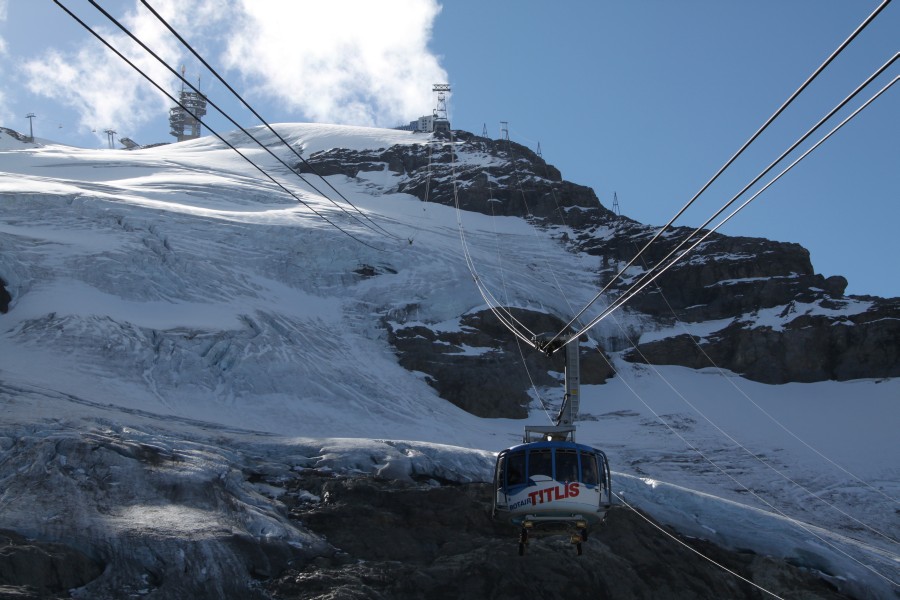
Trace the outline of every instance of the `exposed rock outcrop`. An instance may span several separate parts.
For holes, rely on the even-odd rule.
[[[454,206],[457,198],[461,209],[490,215],[507,216],[527,216],[558,223],[562,211],[569,226],[580,227],[617,218],[613,213],[601,205],[592,189],[563,180],[558,170],[526,147],[510,141],[483,138],[464,132],[455,132],[456,150],[452,151],[449,139],[430,145],[400,146],[374,151],[357,151],[338,148],[313,154],[306,160],[316,172],[326,176],[340,174],[353,178],[365,173],[386,172],[398,177],[387,191],[410,194],[424,201]],[[311,172],[311,168],[301,164],[296,167],[302,173]]]
[[[449,464],[429,461],[403,443],[384,442],[408,463],[396,462],[393,470],[374,466],[386,457],[377,449],[354,456],[322,455],[321,446],[244,446],[230,438],[225,445],[148,435],[129,428],[78,433],[67,427],[40,439],[0,437],[4,463],[16,474],[4,478],[4,530],[0,530],[0,599],[95,598],[147,597],[162,600],[364,598],[611,598],[760,598],[758,591],[665,536],[637,514],[619,506],[611,511],[606,524],[593,529],[580,558],[566,536],[534,535],[524,557],[517,556],[517,530],[491,520],[491,484],[476,482]],[[846,598],[814,570],[748,552],[729,551],[702,540],[683,539],[687,543],[732,570],[775,591],[824,599]],[[11,524],[36,533],[28,537],[8,529]],[[321,461],[345,465],[336,470]],[[72,539],[67,545],[49,538]]]
[[[31,138],[12,129],[4,127],[0,127],[0,133],[5,134],[15,139],[20,142],[24,143],[28,143],[33,142]]]
[[[62,544],[28,539],[11,530],[0,530],[0,597],[17,589],[21,598],[36,597],[45,597],[66,593],[69,589],[82,587],[99,576],[103,571],[103,565],[72,547]]]
[[[613,509],[606,523],[593,531],[580,558],[564,536],[533,537],[524,557],[517,556],[516,530],[490,520],[490,485],[440,486],[384,481],[332,478],[315,483],[307,479],[301,487],[317,491],[324,501],[319,504],[302,503],[291,507],[291,514],[312,530],[325,536],[335,547],[335,553],[287,571],[265,585],[275,597],[284,599],[343,598],[442,599],[475,598],[496,600],[596,598],[760,598],[760,592],[664,536],[640,516],[624,508]],[[689,544],[721,564],[754,581],[765,581],[775,592],[821,599],[848,598],[812,571],[751,553],[727,551],[701,540],[686,540]]]
[[[815,314],[812,308],[793,318],[791,314],[797,303],[790,302],[781,315],[787,320],[782,326],[760,325],[737,319],[726,327],[702,339],[684,334],[640,345],[625,355],[630,361],[660,364],[676,364],[693,368],[709,367],[711,360],[754,380],[773,384],[830,380],[842,381],[864,377],[879,378],[900,376],[900,349],[897,342],[900,337],[900,300],[873,299],[870,308],[858,314]],[[837,312],[845,302],[832,301],[812,305],[819,309],[831,307]]]
[[[485,417],[525,418],[532,399],[528,394],[532,383],[537,386],[554,386],[562,380],[564,366],[563,352],[549,358],[533,351],[524,352],[516,337],[511,336],[491,311],[485,310],[461,316],[458,330],[441,331],[418,324],[407,326],[386,322],[390,341],[398,354],[400,364],[410,370],[425,373],[429,382],[443,398],[476,415]],[[581,382],[587,384],[601,384],[614,373],[601,348],[583,345],[581,351]],[[566,323],[546,314],[522,309],[510,309],[511,313],[531,330],[537,332],[560,331]]]
[[[825,277],[814,272],[808,251],[797,244],[714,234],[629,302],[626,309],[643,321],[665,328],[679,321],[687,324],[723,320],[733,321],[704,339],[673,335],[642,344],[625,354],[627,360],[703,368],[714,364],[760,382],[779,383],[900,376],[900,301],[845,297],[847,281],[843,276]],[[403,192],[431,202],[453,205],[457,199],[461,208],[486,214],[524,216],[540,226],[567,226],[572,232],[561,237],[571,250],[602,258],[597,274],[598,286],[607,284],[659,229],[616,215],[601,205],[591,189],[562,180],[560,172],[524,146],[503,140],[491,140],[456,131],[453,153],[448,138],[420,146],[399,146],[368,152],[335,149],[311,155],[309,161],[318,172],[356,177],[377,172],[391,173],[382,192]],[[530,386],[508,332],[487,333],[493,322],[490,318],[470,319],[465,334],[437,333],[424,326],[392,328],[390,338],[406,368],[424,372],[441,396],[480,416],[524,417]],[[679,226],[657,239],[623,279],[610,286],[609,297],[614,299],[651,266],[661,263],[693,230]],[[767,310],[778,317],[774,323],[760,317]],[[477,330],[493,339],[489,345],[478,339]],[[539,375],[537,385],[550,385],[550,377]],[[463,352],[463,345],[483,349],[478,353]]]
[[[0,277],[0,313],[4,313],[8,312],[9,306],[12,299],[11,295],[6,287],[6,282]]]

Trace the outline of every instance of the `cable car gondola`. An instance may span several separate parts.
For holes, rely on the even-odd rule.
[[[574,530],[570,538],[580,555],[590,527],[602,522],[610,506],[611,484],[607,456],[600,450],[575,442],[574,437],[579,401],[579,347],[577,339],[566,345],[565,398],[555,424],[550,426],[526,426],[523,443],[499,452],[494,477],[495,490],[492,515],[495,519],[505,521],[520,528],[519,555],[523,555],[531,533],[539,528],[552,531]]]

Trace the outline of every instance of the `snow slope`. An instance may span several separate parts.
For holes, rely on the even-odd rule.
[[[352,218],[237,133],[228,139],[273,173],[310,206],[301,206],[219,141],[210,138],[134,151],[86,150],[45,143],[26,145],[4,136],[0,152],[0,274],[14,298],[8,313],[0,316],[0,422],[11,440],[26,430],[52,436],[62,427],[85,429],[103,423],[139,428],[148,439],[187,440],[275,453],[299,447],[331,468],[410,473],[423,460],[442,464],[459,478],[488,479],[492,453],[521,439],[522,421],[478,419],[440,399],[421,375],[401,369],[387,343],[382,321],[420,322],[434,328],[458,327],[458,316],[484,306],[463,259],[460,228],[481,280],[504,302],[569,317],[597,292],[590,273],[598,258],[570,254],[548,234],[517,218],[461,213],[402,194],[384,194],[398,177],[385,168],[328,180],[384,232]],[[791,559],[821,570],[860,596],[891,598],[899,593],[900,557],[897,499],[900,495],[900,450],[896,438],[900,382],[893,380],[770,386],[747,381],[728,373],[635,365],[616,359],[617,376],[602,386],[584,386],[578,440],[605,449],[615,470],[614,488],[626,500],[688,534]],[[393,130],[284,123],[275,127],[305,155],[330,148],[373,149],[429,142],[426,136]],[[652,328],[624,312],[591,332],[600,342]],[[254,130],[290,163],[269,133]],[[557,401],[559,390],[536,390],[545,401]],[[716,331],[717,323],[699,325],[697,336]],[[531,423],[546,419],[536,399]],[[7,510],[0,527],[22,522]],[[360,276],[362,267],[374,267],[377,277]],[[342,228],[343,233],[312,212],[310,207]]]

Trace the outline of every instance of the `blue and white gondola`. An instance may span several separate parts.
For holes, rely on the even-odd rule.
[[[494,518],[521,528],[519,551],[523,554],[530,530],[542,526],[567,527],[575,529],[571,539],[581,555],[581,542],[586,541],[589,528],[602,522],[610,505],[610,474],[606,455],[600,450],[570,441],[542,441],[522,444],[502,451],[498,455],[495,472],[495,489],[493,509]]]
[[[575,442],[575,424],[580,402],[580,366],[578,341],[560,340],[553,350],[566,346],[565,397],[558,416],[551,426],[526,426],[524,443],[501,451],[497,457],[494,478],[493,518],[520,527],[519,554],[523,554],[531,531],[538,527],[554,530],[574,529],[571,540],[580,556],[583,542],[587,540],[589,528],[603,521],[611,504],[611,480],[607,457],[601,450]]]

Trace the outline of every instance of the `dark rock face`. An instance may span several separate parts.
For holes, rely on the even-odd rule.
[[[737,320],[727,327],[703,340],[684,335],[640,345],[626,355],[629,360],[657,364],[675,364],[695,368],[710,367],[710,359],[753,380],[774,384],[831,380],[843,381],[863,377],[900,377],[900,320],[896,316],[900,311],[900,299],[879,300],[866,312],[841,318],[823,315],[802,315],[791,321],[779,332],[768,326],[752,327]]]
[[[31,138],[20,133],[12,129],[4,127],[0,127],[0,132],[9,136],[21,142],[26,143],[30,142]]]
[[[595,598],[761,598],[761,593],[661,534],[644,519],[626,508],[614,508],[605,524],[593,530],[580,558],[564,536],[533,537],[523,558],[517,555],[517,530],[490,520],[490,485],[484,484],[439,487],[358,478],[321,480],[318,484],[323,503],[294,506],[290,514],[335,545],[335,553],[286,571],[265,585],[273,597],[284,599],[342,598],[441,599],[474,598],[495,600]],[[689,542],[700,551],[750,580],[772,582],[773,592],[825,599],[847,598],[804,569],[750,553],[730,552],[697,539]],[[304,490],[315,486],[306,480]]]
[[[10,595],[16,589],[20,597],[45,597],[62,593],[72,588],[82,587],[103,573],[103,565],[71,547],[61,544],[30,540],[12,531],[0,530],[0,598],[5,588]]]
[[[656,316],[671,315],[668,304],[678,312],[680,320],[699,321],[725,318],[753,310],[781,305],[806,294],[811,300],[814,295],[807,293],[810,287],[824,283],[824,277],[813,275],[808,252],[797,244],[787,244],[749,238],[729,238],[720,236],[710,240],[701,253],[682,263],[676,265],[657,280],[663,293],[650,289],[635,298],[633,309]],[[660,298],[664,295],[668,305]]]
[[[516,338],[510,335],[491,311],[485,310],[461,317],[459,331],[441,332],[422,326],[398,327],[387,324],[390,342],[397,352],[401,365],[410,370],[427,373],[429,382],[442,397],[473,414],[484,417],[526,418],[530,398],[527,393],[533,380],[536,386],[552,386],[558,384],[564,369],[563,353],[557,353],[551,359],[535,352],[521,352]],[[614,373],[599,349],[583,347],[581,351],[581,382],[587,384],[602,383]],[[531,330],[540,332],[561,330],[566,324],[546,314],[520,309],[510,309],[514,316]],[[552,370],[560,375],[556,379],[547,372]],[[524,354],[527,370],[521,363]]]
[[[628,360],[702,368],[715,364],[752,379],[768,383],[805,382],[900,376],[900,303],[896,300],[869,299],[872,305],[863,312],[840,314],[840,307],[857,300],[843,296],[848,282],[841,276],[824,277],[814,272],[808,251],[797,244],[713,234],[684,260],[676,264],[630,301],[626,308],[664,326],[680,321],[690,323],[732,319],[733,323],[701,342],[702,352],[690,337],[671,337],[641,345],[625,354]],[[539,225],[566,225],[574,229],[574,239],[564,238],[572,250],[601,257],[602,263],[596,278],[604,286],[659,230],[616,215],[600,205],[593,190],[562,180],[560,172],[524,146],[456,132],[453,154],[448,140],[420,146],[401,146],[367,152],[336,149],[311,155],[310,162],[319,172],[357,177],[361,172],[386,171],[398,176],[389,192],[403,192],[431,202],[453,205],[457,197],[461,208],[486,214],[524,216]],[[424,327],[391,330],[390,337],[405,367],[426,373],[441,396],[481,417],[525,417],[529,385],[520,366],[518,350],[510,345],[511,333],[489,330],[497,321],[479,317],[460,335],[436,334]],[[654,242],[632,269],[638,271],[631,281],[654,265],[661,264],[693,230],[674,227]],[[754,323],[753,316],[768,308],[784,314],[778,327]],[[463,356],[461,344],[487,349],[479,356]],[[611,299],[625,292],[629,287],[618,280],[609,290]],[[612,373],[602,362],[594,368],[601,382]],[[550,377],[540,376],[537,385],[551,385]],[[583,358],[588,361],[600,357],[596,352]],[[492,340],[479,339],[478,331]]]
[[[776,242],[760,238],[734,237],[713,234],[682,261],[677,263],[630,301],[629,309],[663,320],[672,320],[674,310],[679,320],[694,322],[732,317],[749,311],[781,305],[794,300],[810,301],[829,296],[824,276],[814,274],[808,251],[797,244]],[[590,230],[577,238],[577,249],[602,258],[604,262],[599,274],[600,281],[605,284],[651,240],[657,229],[631,222],[622,222],[616,226],[614,235],[606,237],[592,237]],[[634,266],[644,271],[663,262],[668,255],[678,256],[689,244],[678,250],[680,243],[692,233],[692,229],[678,227],[670,230],[651,244]],[[840,281],[844,278],[831,278],[830,290],[842,292]],[[610,290],[623,293],[628,287],[617,282]]]
[[[7,448],[7,466],[37,465],[37,474],[13,468],[20,480],[7,497],[13,500],[50,477],[50,488],[60,493],[52,507],[30,499],[27,506],[36,507],[34,523],[45,523],[52,513],[56,532],[76,537],[84,552],[64,544],[30,539],[8,530],[0,530],[0,599],[92,598],[224,599],[407,598],[643,598],[761,598],[760,592],[663,535],[643,517],[623,507],[613,507],[605,524],[593,528],[580,557],[566,537],[549,532],[532,536],[525,557],[518,556],[516,529],[491,520],[491,484],[473,483],[439,464],[433,468],[396,471],[402,478],[340,474],[330,469],[296,465],[293,458],[316,464],[309,447],[285,463],[197,442],[178,442],[179,448],[94,433],[83,437],[99,444],[86,447],[70,435],[59,435],[39,445],[44,454],[31,454],[32,442],[19,439]],[[747,552],[728,551],[701,540],[684,541],[721,564],[784,597],[847,598],[810,570]],[[155,530],[153,516],[137,531],[91,526],[75,519],[86,510],[111,518],[136,502],[137,506],[185,512],[186,519]],[[79,495],[60,485],[59,471],[77,478],[80,489],[99,494],[91,505],[70,504],[67,511],[54,510]],[[211,483],[205,475],[191,483],[185,472],[205,469],[221,451],[239,462],[216,462]],[[217,520],[200,535],[187,530],[201,514]],[[140,484],[148,476],[166,497],[148,497]],[[202,494],[221,499],[210,506]],[[291,532],[303,532],[292,543]],[[280,461],[282,453],[266,454]]]
[[[318,446],[265,449],[257,445],[220,447],[205,442],[126,436],[133,432],[94,431],[81,434],[57,433],[40,442],[16,436],[4,438],[5,511],[33,511],[34,519],[18,519],[23,527],[38,527],[52,520],[54,534],[75,540],[70,544],[32,539],[9,530],[0,530],[0,599],[99,598],[213,599],[414,598],[707,598],[761,598],[759,591],[680,546],[629,509],[614,507],[604,525],[593,528],[579,558],[567,537],[551,533],[532,536],[525,557],[517,556],[517,530],[491,519],[491,487],[440,463],[409,470],[400,467],[391,475],[351,475],[319,465]],[[728,551],[701,540],[684,540],[719,563],[785,597],[846,598],[812,571],[751,553]],[[154,514],[118,519],[132,506]],[[120,527],[92,526],[116,521]],[[173,522],[163,511],[180,514]]]
[[[335,149],[312,154],[307,161],[312,168],[302,164],[296,167],[302,173],[314,171],[326,176],[340,174],[355,178],[362,172],[386,171],[403,176],[398,184],[388,191],[410,194],[424,201],[454,206],[457,196],[461,209],[490,215],[507,216],[528,216],[558,223],[563,209],[567,223],[575,227],[616,218],[613,213],[601,205],[593,190],[561,179],[560,172],[529,149],[513,142],[486,139],[464,132],[455,132],[455,142],[462,142],[454,153],[449,138],[446,143],[418,146],[398,146],[376,151],[358,151]],[[472,157],[473,163],[459,162]]]
[[[679,320],[690,323],[734,318],[733,323],[705,340],[693,340],[685,334],[641,345],[625,355],[627,360],[701,368],[711,366],[711,362],[756,381],[768,383],[806,382],[897,376],[900,372],[900,299],[850,298],[843,296],[848,281],[842,276],[825,277],[814,273],[807,250],[798,245],[753,238],[728,237],[714,234],[697,250],[697,254],[667,271],[630,303],[629,308],[651,316],[663,323]],[[610,244],[583,239],[582,247],[590,253],[627,261],[649,240],[648,233],[629,227]],[[647,264],[657,264],[690,232],[678,227],[670,237],[658,240],[646,254]],[[753,318],[763,309],[772,309],[782,322],[780,328],[755,323]],[[863,312],[845,311],[852,304],[861,302],[870,304]],[[601,281],[607,281],[616,273],[613,266],[601,273]]]
[[[10,302],[12,298],[9,292],[6,287],[6,282],[0,277],[0,313],[4,313],[8,312]]]

